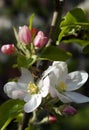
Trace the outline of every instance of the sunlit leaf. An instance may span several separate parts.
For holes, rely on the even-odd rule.
[[[9,100],[7,101],[0,106],[0,130],[2,128],[2,130],[3,130],[3,128],[5,128],[12,120],[13,119],[21,112],[23,111],[23,108],[24,102],[20,100]]]
[[[74,34],[82,28],[87,29],[89,28],[89,22],[85,13],[82,9],[79,8],[75,8],[77,9],[74,9],[68,12],[62,21],[60,25],[61,31],[58,38],[59,44],[62,38],[63,37],[70,34]]]
[[[35,16],[35,14],[32,14],[29,19],[29,25],[30,31],[32,28],[33,20]]]
[[[89,44],[89,41],[85,40],[80,40],[82,39],[73,38],[75,39],[63,40],[64,43],[76,43],[82,46],[85,46]]]
[[[61,27],[61,28],[65,26],[73,26],[78,25],[85,26],[89,26],[89,23],[87,22],[89,22],[85,13],[82,9],[78,8],[74,9],[68,12],[66,16],[63,21],[62,21],[60,25]]]

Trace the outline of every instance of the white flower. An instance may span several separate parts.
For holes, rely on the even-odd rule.
[[[34,81],[34,80],[30,72],[31,71],[26,70],[28,69],[22,68],[22,74],[21,76],[18,80],[18,82],[9,82],[5,84],[4,88],[5,94],[6,92],[8,96],[13,99],[20,99],[25,101],[27,103],[24,106],[24,111],[28,113],[33,111],[40,105],[42,101],[42,97],[46,97],[48,93],[49,89],[48,90],[49,83],[49,79],[48,77],[37,82],[39,83],[35,84]]]
[[[68,74],[67,64],[64,62],[54,61],[56,62],[53,62],[52,66],[49,66],[49,67],[43,74],[44,79],[47,75],[49,77],[50,83],[49,90],[52,97],[58,97],[62,102],[67,103],[71,102],[80,103],[89,102],[89,98],[83,95],[76,92],[73,92],[73,90],[77,90],[78,89],[86,82],[88,78],[88,74],[86,72],[82,71],[78,71],[72,72]]]

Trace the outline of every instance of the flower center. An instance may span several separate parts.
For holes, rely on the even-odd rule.
[[[37,94],[39,90],[38,85],[37,87],[34,83],[30,82],[27,87],[27,92],[31,94]]]
[[[58,91],[62,93],[63,92],[65,91],[67,87],[65,83],[62,81],[58,84],[57,89]]]

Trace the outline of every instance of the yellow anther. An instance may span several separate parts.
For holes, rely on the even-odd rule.
[[[62,80],[59,84],[58,83],[57,90],[60,92],[62,92],[66,91],[67,86],[66,85]]]
[[[31,94],[35,94],[38,93],[39,89],[34,83],[30,82],[27,87],[27,92]]]

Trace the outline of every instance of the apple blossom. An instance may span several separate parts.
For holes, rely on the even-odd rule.
[[[47,38],[48,39],[42,31],[39,31],[34,39],[34,41],[33,42],[35,47],[40,48],[44,46],[47,42]]]
[[[66,62],[56,61],[54,61],[51,67],[50,65],[49,68],[44,72],[43,77],[44,79],[47,75],[49,77],[50,83],[49,89],[50,93],[53,98],[58,97],[63,103],[67,103],[71,102],[80,103],[89,102],[89,98],[83,95],[76,92],[73,92],[73,90],[77,90],[78,89],[87,81],[88,77],[88,76],[87,72],[81,71],[75,71],[68,74],[68,70]]]
[[[18,36],[21,43],[23,43],[27,45],[30,43],[31,39],[31,32],[29,28],[27,28],[29,27],[25,25],[21,27],[19,27],[19,29]]]
[[[8,55],[13,54],[15,49],[14,44],[5,44],[7,45],[3,45],[1,48],[1,52]]]
[[[34,80],[30,72],[30,70],[29,72],[26,68],[22,68],[22,74],[21,76],[18,80],[18,82],[9,82],[5,84],[4,89],[5,92],[8,96],[9,97],[13,99],[20,99],[25,101],[27,103],[24,106],[24,111],[28,113],[33,111],[41,104],[42,100],[42,98],[47,96],[48,93],[49,79],[47,76],[43,81],[43,79],[38,81],[36,85],[34,82]]]

